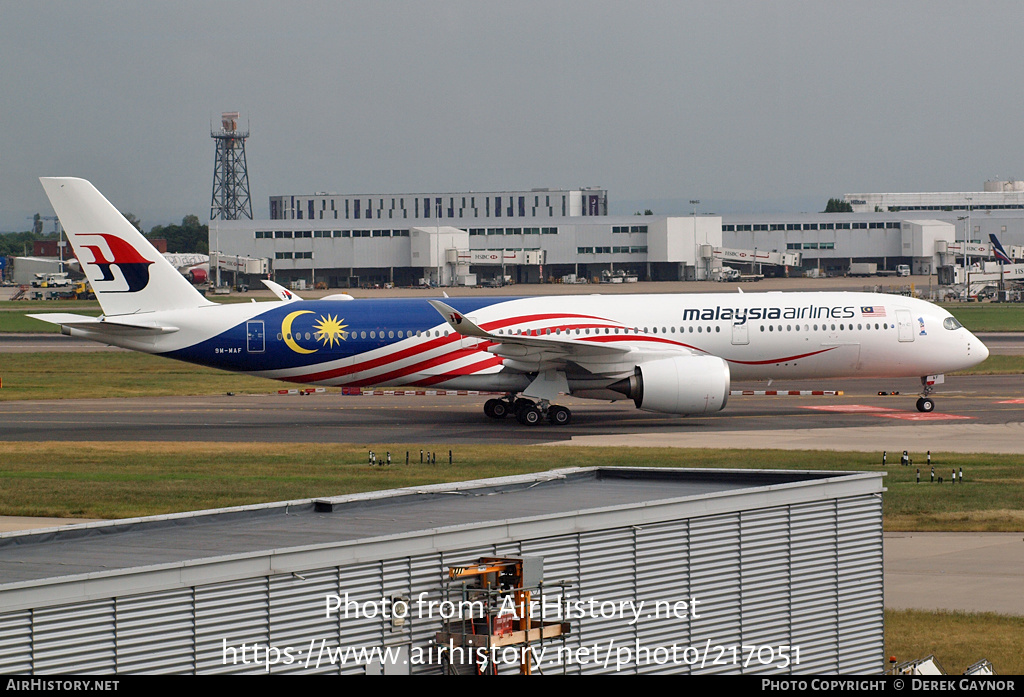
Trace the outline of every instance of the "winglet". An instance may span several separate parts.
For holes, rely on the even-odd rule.
[[[262,283],[276,295],[281,301],[293,301],[302,300],[302,298],[296,294],[273,281],[266,279],[261,279]]]
[[[491,334],[477,325],[472,321],[457,310],[438,300],[428,300],[432,307],[442,315],[455,332],[463,335],[484,338],[491,338]]]

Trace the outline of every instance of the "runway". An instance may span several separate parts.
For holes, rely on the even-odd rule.
[[[260,395],[0,402],[0,440],[200,441],[257,442],[574,444],[579,445],[776,448],[859,450],[904,449],[1024,453],[1024,425],[1021,418],[1024,395],[1024,375],[952,377],[936,393],[936,412],[922,415],[914,407],[919,386],[917,380],[840,380],[810,385],[795,380],[771,385],[776,390],[822,388],[844,390],[844,396],[773,397],[733,395],[724,411],[704,416],[684,417],[638,411],[629,399],[614,404],[567,398],[559,401],[573,410],[573,422],[567,426],[522,426],[512,418],[497,422],[483,416],[482,405],[488,396],[343,396],[337,391],[314,395]],[[734,384],[734,389],[765,389],[765,383]]]

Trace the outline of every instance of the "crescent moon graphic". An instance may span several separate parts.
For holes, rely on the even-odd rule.
[[[297,353],[304,354],[314,353],[318,349],[306,349],[298,345],[291,336],[291,326],[294,319],[298,316],[304,314],[315,314],[311,310],[300,310],[287,315],[282,322],[282,335],[285,342],[288,347]]]

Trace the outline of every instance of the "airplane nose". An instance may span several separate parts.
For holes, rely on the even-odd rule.
[[[979,364],[988,358],[990,354],[989,350],[986,345],[971,333],[971,338],[968,345],[968,350],[971,357],[977,359]]]

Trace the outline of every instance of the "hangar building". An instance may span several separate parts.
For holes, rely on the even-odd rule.
[[[884,671],[882,473],[644,468],[572,468],[512,477],[70,526],[53,530],[0,534],[0,671],[7,674],[194,673],[438,673],[436,653],[448,577],[494,555],[532,560],[536,596],[560,588],[561,601],[576,603],[558,639],[531,645],[563,647],[562,661],[535,665],[544,673],[879,673]],[[385,614],[402,600],[408,610]],[[361,648],[379,653],[337,653]]]

